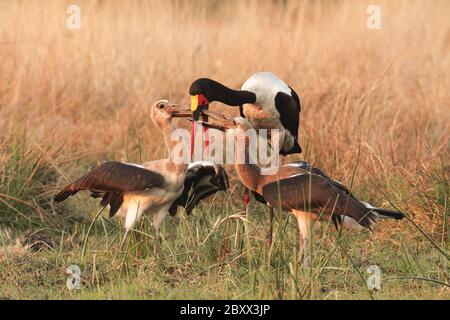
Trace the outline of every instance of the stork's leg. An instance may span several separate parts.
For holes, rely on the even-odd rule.
[[[305,212],[299,211],[293,211],[293,213],[297,219],[299,230],[299,241],[298,264],[302,264],[306,267],[308,267],[310,263],[309,243],[313,221],[311,214]]]
[[[240,117],[245,118],[243,107],[241,104],[239,107]]]
[[[169,207],[164,207],[158,212],[153,215],[153,225],[155,229],[155,231],[154,250],[153,251],[155,258],[158,258],[159,246],[159,241],[160,235],[159,230],[163,220],[168,213],[168,211],[167,211]]]
[[[274,208],[271,206],[269,206],[269,229],[266,236],[265,244],[270,247],[272,243],[273,227],[273,226]]]
[[[197,121],[193,121],[192,124],[191,130],[191,134],[190,155],[191,161],[192,161],[194,157],[194,153],[195,139],[197,125]]]
[[[209,132],[207,127],[203,127],[203,131],[205,146],[205,152],[206,156],[204,160],[210,161],[209,156]],[[202,114],[202,121],[207,122],[209,117],[205,115]]]
[[[248,211],[249,195],[249,189],[246,187],[244,187],[244,197],[243,195],[244,206],[246,214],[247,215],[248,215]]]

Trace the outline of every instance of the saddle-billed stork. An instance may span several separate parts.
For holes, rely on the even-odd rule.
[[[176,141],[171,139],[171,135],[175,128],[172,123],[172,118],[176,117],[191,116],[189,110],[169,103],[165,100],[160,100],[151,107],[151,118],[162,134],[170,156],[166,159],[155,160],[140,164],[136,164],[113,161],[107,161],[96,167],[83,176],[67,186],[54,197],[55,202],[60,202],[82,190],[89,190],[94,198],[102,197],[100,204],[104,207],[109,206],[111,218],[117,214],[125,219],[125,235],[121,243],[122,247],[129,232],[140,217],[147,210],[153,213],[152,221],[155,231],[154,253],[157,257],[158,249],[159,228],[167,213],[175,214],[178,206],[186,207],[188,212],[202,199],[220,190],[226,189],[227,185],[223,180],[224,173],[223,168],[213,167],[213,171],[206,169],[200,169],[208,166],[195,164],[174,163],[172,155]],[[189,197],[185,196],[187,184],[190,188],[188,193]],[[190,202],[183,202],[185,198],[194,200]]]
[[[370,228],[377,218],[403,219],[403,213],[393,210],[374,207],[357,199],[347,187],[329,177],[321,170],[313,167],[305,161],[290,163],[281,166],[276,174],[270,175],[261,175],[261,167],[250,160],[251,155],[248,149],[249,139],[245,136],[245,158],[247,162],[243,164],[235,163],[235,168],[240,179],[245,186],[256,193],[265,200],[270,207],[279,207],[288,211],[296,217],[299,229],[299,260],[307,263],[308,253],[308,245],[312,225],[315,220],[331,220],[337,228],[341,225],[352,228]],[[208,123],[200,123],[208,127],[223,130],[242,130],[234,134],[235,138],[242,132],[252,128],[250,124],[246,119],[239,117],[233,120],[221,117],[218,124]],[[235,148],[235,153],[242,152]]]
[[[259,72],[254,74],[244,82],[240,90],[234,90],[214,80],[206,78],[201,78],[196,80],[190,85],[189,92],[191,99],[191,110],[193,113],[193,133],[191,140],[195,135],[196,123],[199,119],[202,113],[207,116],[207,111],[210,103],[216,101],[232,106],[239,106],[241,117],[246,117],[254,129],[280,129],[280,154],[285,155],[299,153],[302,151],[298,141],[298,131],[301,107],[299,97],[295,91],[271,72]],[[193,146],[193,139],[190,146]]]
[[[270,138],[270,129],[279,129],[279,153],[282,155],[288,155],[303,152],[298,142],[298,131],[301,109],[299,96],[289,85],[270,72],[259,72],[254,74],[244,82],[240,90],[234,90],[214,80],[207,78],[201,78],[196,80],[190,85],[189,92],[191,99],[191,110],[193,113],[193,117],[191,139],[191,158],[193,154],[196,129],[198,121],[201,115],[203,121],[208,121],[208,108],[210,103],[214,101],[218,101],[231,106],[239,106],[241,117],[246,117],[254,129],[268,129],[268,135]],[[249,201],[248,194],[248,190],[244,191],[244,202],[246,209]],[[204,127],[205,141],[205,147],[209,144],[207,131]]]

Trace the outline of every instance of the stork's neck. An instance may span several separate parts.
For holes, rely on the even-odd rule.
[[[235,90],[224,87],[227,89],[218,94],[218,98],[214,100],[216,100],[231,106],[240,106],[247,103],[254,103],[256,100],[256,96],[253,92],[241,90]]]
[[[253,103],[256,101],[256,97],[255,93],[249,91],[241,90],[234,90],[225,86],[220,83],[211,79],[208,85],[209,89],[208,90],[208,94],[210,101],[218,101],[231,106],[239,106],[248,103]]]
[[[245,137],[245,163],[240,165],[239,161],[238,153],[241,151],[237,149],[239,148],[235,148],[235,168],[238,175],[241,180],[246,187],[253,191],[258,191],[256,192],[261,193],[260,188],[260,182],[262,178],[260,165],[256,164],[252,164],[256,161],[249,161],[253,159],[253,155],[249,151],[249,144],[248,137]]]

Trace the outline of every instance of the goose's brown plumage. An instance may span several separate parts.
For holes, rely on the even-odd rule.
[[[153,215],[153,225],[156,231],[155,244],[155,255],[157,251],[158,230],[172,203],[182,194],[187,165],[183,163],[175,163],[173,159],[176,142],[171,139],[172,134],[176,128],[172,124],[172,117],[190,115],[185,113],[186,109],[170,104],[165,100],[160,100],[151,107],[151,118],[156,127],[161,131],[169,154],[168,158],[146,162],[140,165],[113,161],[106,162],[96,167],[89,172],[66,187],[55,196],[55,201],[60,202],[82,190],[90,190],[93,197],[102,197],[101,202],[103,206],[110,206],[111,217],[117,213],[125,218],[125,239],[127,234],[133,227],[135,223],[146,210],[150,211]]]
[[[404,216],[401,212],[377,208],[358,200],[345,186],[329,177],[320,169],[314,168],[304,161],[286,164],[279,168],[277,173],[270,175],[262,175],[262,168],[251,159],[248,136],[244,136],[245,154],[246,163],[235,163],[236,171],[240,179],[246,187],[263,197],[271,207],[280,207],[289,212],[297,218],[299,229],[299,260],[302,261],[307,258],[308,243],[310,235],[313,220],[332,220],[336,226],[345,225],[369,228],[376,218],[383,218],[400,219]],[[223,116],[215,117],[219,124],[202,124],[212,128],[223,130],[229,129],[238,131],[232,133],[236,136],[239,132],[243,133],[252,128],[250,123],[243,118],[228,119]],[[235,149],[235,155],[243,151]]]
[[[89,190],[95,194],[104,193],[101,202],[102,206],[110,205],[110,217],[114,215],[122,204],[124,192],[138,191],[142,191],[161,186],[164,182],[164,178],[161,174],[133,164],[128,164],[115,161],[108,161],[94,168],[86,174],[67,186],[54,197],[55,202],[62,202],[68,197],[73,195],[82,190]]]
[[[366,207],[351,194],[344,189],[339,188],[331,183],[329,179],[315,173],[300,169],[298,173],[285,176],[279,180],[265,184],[262,188],[262,194],[269,204],[275,207],[280,207],[286,211],[299,210],[315,213],[317,216],[321,215],[323,220],[331,218],[331,216],[347,216],[355,220],[362,226],[370,229],[371,224],[375,218],[371,210]],[[331,219],[338,224],[342,220],[338,218]]]

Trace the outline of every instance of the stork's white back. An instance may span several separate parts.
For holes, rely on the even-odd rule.
[[[255,104],[265,109],[268,108],[275,108],[275,98],[278,92],[282,92],[291,95],[291,91],[288,85],[272,73],[270,72],[258,72],[253,75],[242,85],[241,90],[249,91],[255,93],[256,97],[256,101]]]

